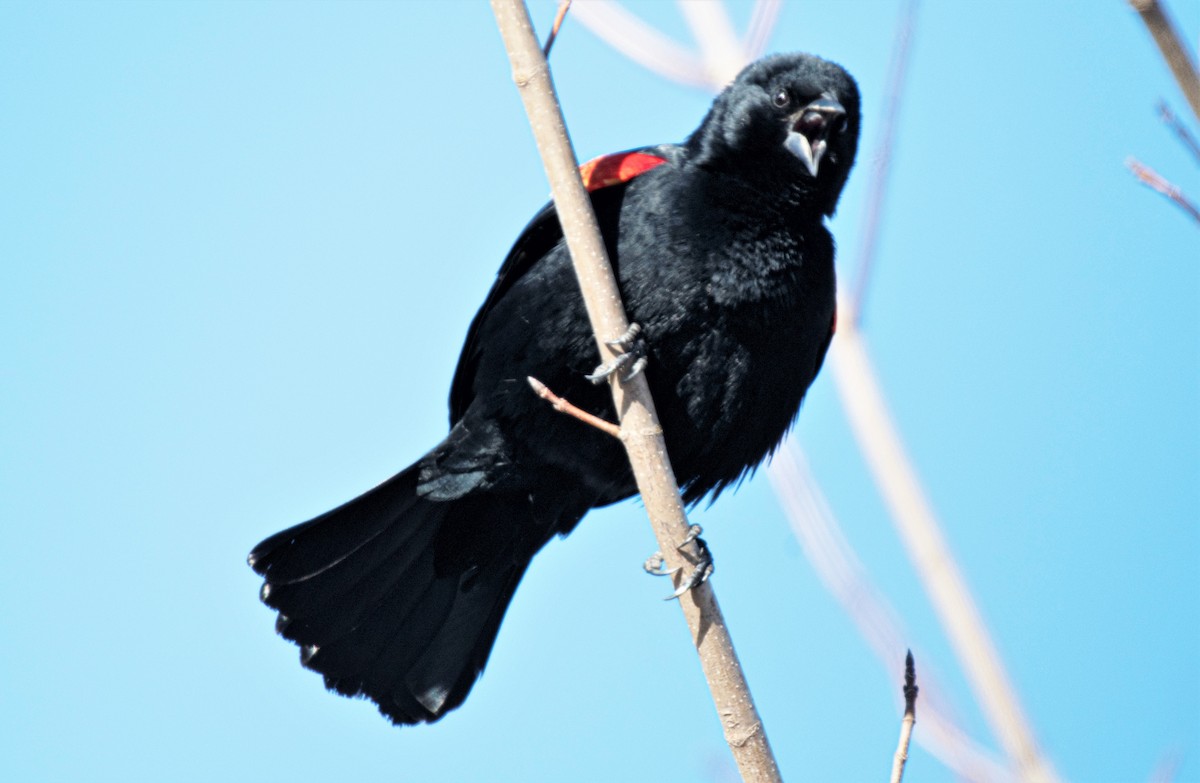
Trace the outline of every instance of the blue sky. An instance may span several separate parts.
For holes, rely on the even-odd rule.
[[[395,730],[370,705],[329,695],[275,634],[244,555],[263,536],[339,504],[410,463],[445,434],[445,394],[466,327],[511,242],[548,192],[489,9],[469,3],[5,3],[0,9],[0,314],[6,369],[0,376],[0,702],[0,778],[17,781],[386,779],[391,780],[733,780],[731,763],[681,619],[639,564],[656,545],[636,502],[599,512],[539,556],[517,594],[486,673],[464,707],[437,725]],[[1122,160],[1134,154],[1200,198],[1198,168],[1153,113],[1159,97],[1187,111],[1148,35],[1123,1],[1092,3],[926,3],[919,18],[890,195],[863,327],[890,406],[1047,754],[1069,780],[1145,781],[1165,760],[1179,758],[1176,781],[1200,779],[1200,234],[1186,216],[1128,175]],[[715,584],[784,773],[790,779],[874,781],[886,776],[899,727],[899,678],[877,662],[810,569],[762,475],[697,516],[717,557]],[[856,450],[828,373],[815,383],[795,432],[855,548],[904,621],[921,666],[935,668],[963,726],[995,748]],[[555,76],[579,157],[685,137],[700,120],[711,98],[646,73],[569,20],[554,53]],[[843,282],[851,281],[898,2],[812,2],[786,5],[770,49],[814,51],[844,64],[860,80],[866,113],[861,161],[834,221]],[[673,4],[630,2],[631,9],[685,43],[689,35]],[[949,781],[953,775],[918,747],[909,764],[910,780]],[[1196,42],[1200,8],[1173,2],[1180,27]],[[540,0],[531,9],[544,30],[556,4]]]

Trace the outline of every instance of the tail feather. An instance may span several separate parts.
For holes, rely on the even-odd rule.
[[[543,541],[535,533],[527,501],[477,495],[439,502],[417,495],[418,467],[413,466],[358,498],[330,512],[264,540],[251,552],[250,565],[265,578],[263,601],[280,613],[276,630],[301,647],[301,663],[323,675],[327,687],[344,695],[369,697],[393,722],[407,724],[435,721],[463,702],[486,662],[504,614],[526,566]]]
[[[289,617],[286,627],[279,631],[287,639],[301,643],[311,639],[323,639],[327,644],[353,631],[372,617],[393,593],[410,594],[426,577],[417,566],[416,560],[428,551],[437,531],[435,525],[412,526],[398,530],[396,535],[379,536],[368,546],[357,551],[353,564],[323,572],[323,579],[309,579],[277,586],[271,585],[264,602],[286,614],[286,607],[304,606],[303,616]]]
[[[481,670],[490,652],[506,608],[524,572],[524,567],[511,567],[479,584],[461,598],[453,615],[426,648],[421,657],[412,664],[404,681],[404,690],[414,695],[424,708],[436,715],[461,705],[474,681],[465,676],[468,672]]]
[[[450,578],[432,581],[400,625],[384,638],[382,648],[364,672],[365,693],[383,704],[403,684],[408,671],[456,609],[457,585]],[[343,647],[354,640],[349,637],[338,644]]]
[[[272,585],[280,585],[311,578],[335,566],[372,541],[406,513],[417,501],[415,489],[418,474],[414,466],[402,472],[355,499],[313,519],[282,531],[260,542],[248,557],[249,565]]]
[[[359,627],[349,634],[321,646],[310,655],[306,665],[340,681],[347,686],[352,682],[361,681],[360,692],[389,691],[393,683],[402,676],[407,665],[405,652],[408,647],[426,642],[431,633],[425,626],[443,621],[454,602],[454,585],[446,580],[429,582],[419,590],[409,593],[396,591]]]

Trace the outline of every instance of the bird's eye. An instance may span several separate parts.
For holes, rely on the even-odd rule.
[[[781,108],[787,106],[790,101],[790,97],[788,91],[785,89],[781,88],[774,94],[773,99],[774,105]]]
[[[848,124],[847,118],[843,115],[838,119],[834,128],[834,131],[839,134],[844,132],[847,128]]]

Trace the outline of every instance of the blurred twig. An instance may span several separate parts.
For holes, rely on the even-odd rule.
[[[626,333],[628,326],[616,283],[586,190],[583,186],[545,60],[522,0],[492,0],[491,4],[512,65],[514,83],[518,86],[549,180],[557,213],[566,239],[601,356],[611,360],[614,349],[605,342]],[[690,629],[728,743],[744,781],[780,782],[780,775],[709,581],[687,592],[679,601]],[[669,569],[686,564],[676,548],[687,536],[689,527],[644,374],[629,381],[611,384],[615,405],[621,420],[621,434],[640,493]]]
[[[896,125],[916,11],[916,0],[910,0],[903,13],[892,64],[882,138],[862,240],[858,282],[852,299],[839,305],[839,322],[844,324],[832,346],[834,372],[844,409],[910,557],[993,731],[1024,779],[1034,781],[1049,781],[1057,779],[1047,760],[1043,759],[988,631],[948,547],[890,415],[860,334],[860,313],[874,255]]]
[[[746,62],[747,58],[740,39],[737,35],[723,3],[710,1],[678,0],[677,4],[699,47],[709,84],[715,89],[720,89],[733,80]]]
[[[1183,752],[1178,748],[1171,748],[1164,755],[1148,779],[1149,783],[1176,783],[1178,776],[1178,772],[1183,760]]]
[[[865,569],[849,544],[795,440],[790,438],[767,465],[767,474],[787,519],[818,577],[843,608],[884,668],[890,672],[898,651],[904,649],[909,635],[902,627],[884,597],[870,581]],[[918,743],[961,778],[972,781],[1002,781],[1010,778],[1003,765],[988,751],[978,745],[960,728],[939,695],[940,691],[930,663],[925,662],[922,675],[923,729],[916,739]]]
[[[757,0],[752,10],[746,31],[743,37],[743,52],[746,61],[755,61],[765,52],[768,41],[777,21],[782,5],[782,0]]]
[[[954,560],[889,413],[855,318],[849,317],[832,344],[834,377],[853,431],[886,502],[909,555],[955,651],[956,656],[991,727],[1023,779],[1030,781],[1052,781],[1058,779],[1046,759],[1042,756],[1007,673],[965,581]],[[842,302],[838,310],[845,313],[851,305]]]
[[[880,228],[880,222],[890,171],[900,105],[904,90],[912,38],[919,0],[907,0],[897,27],[896,39],[889,69],[887,100],[878,150],[875,157],[863,228],[860,235],[859,255],[856,267],[856,280],[853,296],[853,312],[860,318],[874,260]]]
[[[652,72],[677,83],[717,91],[734,78],[739,68],[762,55],[777,20],[781,4],[780,0],[756,0],[746,32],[740,39],[734,30],[724,6],[719,0],[680,0],[679,6],[699,47],[698,53],[678,43],[643,21],[614,0],[591,0],[574,6],[575,18],[615,49]]]
[[[1165,101],[1159,101],[1158,108],[1160,119],[1169,127],[1180,141],[1191,153],[1196,163],[1200,165],[1200,144],[1188,129],[1171,109]]]
[[[1197,74],[1195,60],[1182,41],[1174,24],[1162,3],[1157,0],[1129,0],[1130,5],[1137,11],[1154,39],[1188,102],[1196,119],[1200,122],[1200,78]]]
[[[646,23],[613,0],[590,0],[590,2],[575,4],[574,18],[615,49],[652,72],[678,83],[696,87],[711,88],[703,62],[699,56]]]
[[[1125,164],[1139,180],[1149,187],[1165,196],[1191,216],[1193,220],[1200,224],[1200,209],[1187,198],[1177,186],[1167,180],[1149,167],[1132,157],[1128,157]]]

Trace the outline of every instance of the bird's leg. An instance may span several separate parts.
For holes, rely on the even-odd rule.
[[[592,374],[586,376],[592,383],[598,385],[609,379],[615,373],[625,371],[621,377],[623,381],[630,381],[644,370],[648,362],[646,341],[640,336],[641,328],[637,323],[632,323],[624,334],[615,340],[606,341],[606,345],[620,352],[614,359],[596,367]]]
[[[700,525],[693,524],[689,527],[688,536],[675,548],[680,551],[689,544],[695,542],[698,558],[691,572],[683,579],[675,592],[663,600],[676,599],[707,580],[714,570],[713,559],[705,541],[700,536],[702,529]],[[656,552],[644,562],[644,570],[651,575],[662,576],[672,576],[681,571],[683,567],[667,570],[664,565],[664,559],[661,552]]]

